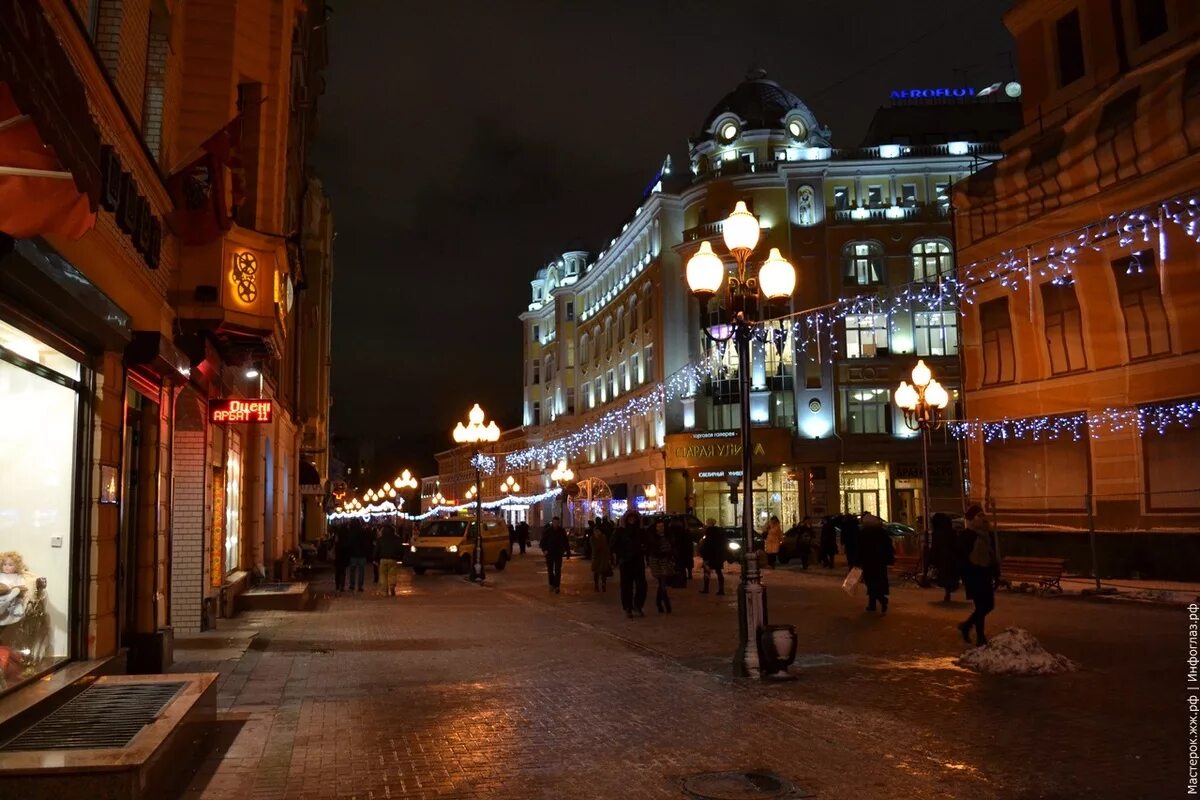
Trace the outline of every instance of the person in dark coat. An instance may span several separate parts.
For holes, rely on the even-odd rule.
[[[547,566],[549,589],[556,594],[560,593],[562,563],[564,558],[570,558],[570,550],[569,539],[559,517],[554,517],[549,527],[543,532],[540,547],[543,552]]]
[[[976,633],[976,646],[988,644],[984,626],[986,616],[995,608],[995,584],[999,577],[999,567],[994,538],[988,521],[979,505],[973,505],[966,511],[967,533],[963,540],[971,542],[963,569],[963,579],[968,595],[974,604],[973,613],[958,627],[964,640],[970,644],[970,632],[973,627]]]
[[[646,544],[640,516],[636,511],[629,511],[622,520],[622,526],[615,529],[611,543],[613,555],[620,572],[620,584],[622,605],[627,617],[644,616],[643,609],[647,592],[646,569]]]
[[[717,578],[717,595],[724,595],[724,579],[723,570],[725,565],[728,548],[728,537],[725,531],[717,526],[715,519],[709,518],[707,522],[705,534],[700,546],[700,554],[703,570],[703,587],[700,593],[709,593],[710,574],[715,573]]]
[[[694,564],[694,546],[690,534],[684,525],[677,522],[670,524],[667,530],[667,536],[672,545],[674,559],[675,577],[682,587],[686,588],[686,583],[692,576]]]
[[[882,614],[886,614],[888,609],[889,585],[887,567],[894,563],[894,550],[889,536],[881,519],[871,513],[864,513],[862,520],[862,527],[858,535],[857,565],[862,569],[862,579],[867,589],[868,597],[867,612],[874,612],[878,603]]]
[[[676,552],[672,536],[668,531],[665,523],[661,519],[656,522],[653,530],[648,539],[648,554],[651,574],[655,577],[657,586],[656,597],[656,605],[659,613],[672,613],[668,585],[676,572]]]
[[[859,538],[859,521],[853,514],[846,514],[841,517],[839,526],[841,531],[842,547],[849,567],[860,566],[858,562]]]
[[[602,526],[592,525],[592,546],[591,563],[595,592],[607,591],[607,580],[612,574],[612,554],[610,538]]]
[[[365,522],[358,520],[352,520],[346,538],[346,547],[348,560],[349,582],[349,590],[354,591],[364,592],[365,571],[367,563],[374,551],[374,538],[372,530]],[[341,541],[338,550],[342,549]]]
[[[335,590],[340,593],[345,590],[346,574],[350,560],[350,545],[351,527],[355,521],[349,521],[339,526],[335,533],[334,544]]]
[[[524,555],[526,552],[530,537],[530,527],[526,520],[521,520],[517,525],[515,529],[521,554]]]
[[[956,536],[950,516],[940,511],[931,516],[932,530],[932,544],[931,561],[937,573],[937,583],[945,592],[943,602],[949,602],[953,593],[958,590],[960,581],[959,563],[960,559]]]
[[[831,569],[834,565],[835,557],[838,551],[837,546],[837,529],[834,520],[831,516],[826,516],[822,522],[820,536],[820,564]]]

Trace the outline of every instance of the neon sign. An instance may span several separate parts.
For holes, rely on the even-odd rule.
[[[943,98],[964,98],[976,96],[976,89],[969,87],[950,88],[946,87],[931,88],[895,89],[891,91],[891,99],[920,99]]]
[[[273,407],[271,399],[241,399],[228,398],[211,400],[209,406],[211,423],[271,423],[273,416]]]

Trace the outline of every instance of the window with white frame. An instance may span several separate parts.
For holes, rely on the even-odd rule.
[[[842,211],[850,209],[850,198],[848,186],[835,186],[833,190],[833,205],[835,210]]]
[[[845,320],[845,338],[847,358],[874,358],[880,349],[888,349],[888,318],[886,314],[864,314],[862,315],[846,315]]]
[[[958,344],[957,314],[953,311],[914,311],[914,342],[917,356],[945,356],[958,354]]]
[[[910,183],[901,184],[901,201],[900,205],[907,208],[915,208],[918,203],[917,188],[916,184]]]
[[[629,391],[631,387],[629,380],[626,362],[622,362],[618,367],[618,385],[622,391]]]
[[[889,390],[885,388],[853,387],[843,387],[841,391],[841,419],[843,432],[854,434],[882,434],[890,432],[890,415]]]
[[[913,269],[913,280],[917,282],[935,282],[941,278],[952,274],[954,269],[953,255],[949,243],[943,240],[921,240],[914,243],[911,250]]]
[[[867,196],[867,206],[873,208],[880,208],[884,206],[884,191],[882,185],[868,185],[866,194]]]
[[[643,383],[644,379],[640,371],[640,356],[637,352],[631,355],[630,362],[630,373],[631,379],[635,385],[639,385]]]
[[[876,242],[850,242],[843,247],[843,274],[846,285],[867,285],[884,283],[884,262],[882,246]]]

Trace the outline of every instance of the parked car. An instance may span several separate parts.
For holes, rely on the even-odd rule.
[[[430,568],[456,571],[462,575],[470,571],[475,550],[476,524],[474,518],[458,517],[429,520],[421,527],[411,541],[405,562],[418,575],[423,575]],[[483,549],[484,563],[491,565],[498,570],[503,570],[511,557],[508,527],[503,520],[483,519]]]
[[[664,521],[669,528],[673,524],[682,524],[687,530],[694,544],[698,544],[704,535],[705,527],[704,523],[693,514],[663,513],[653,513],[642,516],[643,525],[651,528],[659,521]]]

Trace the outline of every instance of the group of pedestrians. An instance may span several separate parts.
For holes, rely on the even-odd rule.
[[[395,595],[406,542],[398,529],[391,524],[373,526],[362,520],[353,519],[332,529],[330,545],[333,551],[336,592],[351,591],[363,592],[366,579],[366,566],[372,564],[374,583],[381,585],[384,593],[390,596]]]

